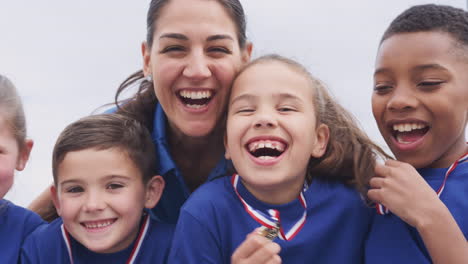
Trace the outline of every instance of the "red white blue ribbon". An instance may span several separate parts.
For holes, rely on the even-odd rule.
[[[149,215],[145,215],[143,220],[143,224],[141,227],[137,237],[133,248],[128,260],[127,259],[126,264],[133,264],[141,248],[141,246],[147,233],[149,227],[150,221]],[[68,232],[65,228],[63,224],[61,226],[62,235],[68,251],[70,262],[72,264],[74,263],[71,245],[71,241],[70,236]]]
[[[231,179],[232,184],[235,192],[242,203],[245,209],[250,216],[259,223],[264,226],[271,229],[278,228],[279,226],[279,232],[278,236],[283,240],[288,241],[294,238],[302,228],[304,226],[307,215],[307,204],[302,191],[301,192],[298,198],[300,202],[304,209],[304,212],[302,216],[293,226],[289,231],[285,233],[283,228],[281,224],[281,219],[280,214],[278,210],[272,209],[268,210],[270,217],[262,212],[251,207],[241,196],[238,191],[238,186],[240,179],[239,174],[234,174]],[[304,187],[305,190],[307,187]]]
[[[468,152],[463,155],[451,165],[448,169],[446,173],[443,181],[442,184],[436,192],[439,198],[445,188],[446,182],[448,178],[448,177],[455,169],[458,165],[459,164],[464,162],[468,160]],[[377,213],[381,215],[385,215],[389,213],[389,211],[386,207],[379,203],[380,204],[376,204],[376,207]]]

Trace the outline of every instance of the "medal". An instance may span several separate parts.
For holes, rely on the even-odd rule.
[[[274,228],[270,228],[263,226],[261,226],[259,231],[257,233],[262,236],[272,241],[277,237],[278,237],[279,232],[279,228],[278,226]]]
[[[251,207],[240,195],[237,189],[240,178],[238,174],[234,174],[231,179],[234,190],[242,204],[243,204],[246,211],[253,219],[262,225],[258,233],[268,239],[273,240],[277,237],[283,240],[288,241],[294,238],[302,228],[304,226],[307,214],[307,204],[305,199],[303,193],[308,187],[305,183],[303,191],[302,190],[298,198],[304,210],[302,217],[292,226],[288,232],[284,231],[281,225],[281,220],[279,211],[272,209],[268,210],[269,216],[264,213]]]

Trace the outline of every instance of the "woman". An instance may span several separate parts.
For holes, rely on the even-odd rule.
[[[235,75],[250,58],[252,46],[246,39],[246,29],[245,16],[241,3],[237,0],[152,0],[147,14],[147,39],[142,45],[143,69],[135,73],[125,80],[116,93],[117,112],[131,116],[140,121],[151,131],[158,158],[158,172],[166,180],[166,187],[160,202],[152,211],[159,220],[170,223],[176,223],[180,208],[192,191],[205,182],[226,174],[227,163],[224,157],[222,119],[230,86]],[[45,208],[44,204],[50,204],[50,195],[48,190],[29,206],[49,221],[51,210]],[[119,101],[120,95],[135,84],[139,85],[138,92],[130,99]]]
[[[142,44],[143,70],[132,75],[120,86],[116,94],[117,112],[129,115],[145,124],[151,132],[159,160],[158,165],[159,174],[163,176],[166,182],[166,187],[161,200],[153,211],[154,215],[162,221],[173,223],[177,221],[180,208],[192,191],[206,181],[225,175],[227,162],[223,157],[224,152],[222,119],[231,83],[235,75],[245,63],[249,61],[252,45],[246,41],[245,30],[245,17],[239,0],[153,0],[150,5],[147,20],[147,40]],[[134,83],[143,80],[137,92],[128,103],[117,102],[120,94]]]

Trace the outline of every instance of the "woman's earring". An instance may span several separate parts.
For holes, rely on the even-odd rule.
[[[152,83],[153,81],[152,75],[150,74],[146,76],[146,81],[147,81]]]

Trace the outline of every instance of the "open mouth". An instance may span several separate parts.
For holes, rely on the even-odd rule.
[[[89,221],[81,222],[80,224],[87,229],[92,230],[96,230],[108,227],[116,222],[117,218],[112,218],[114,219],[108,219],[96,221]]]
[[[396,141],[401,144],[410,144],[415,142],[423,138],[425,134],[429,131],[430,127],[426,124],[422,123],[402,123],[398,124],[394,124],[391,129],[392,134]]]
[[[261,159],[265,160],[274,159],[282,155],[288,146],[284,143],[279,141],[273,140],[260,140],[258,141],[253,141],[249,143],[248,143],[246,147],[250,154],[255,157]]]
[[[194,90],[180,90],[178,93],[178,97],[184,105],[185,105],[190,108],[197,109],[204,107],[210,102],[214,95],[213,91],[209,90],[198,91]]]

